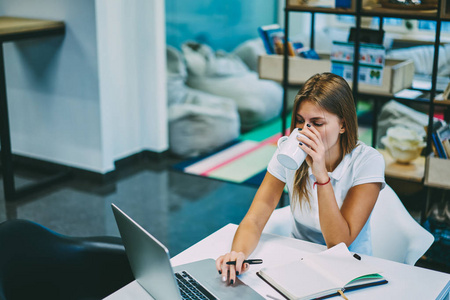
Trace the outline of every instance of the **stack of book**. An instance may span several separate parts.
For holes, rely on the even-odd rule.
[[[273,54],[284,55],[284,47],[285,33],[283,29],[277,24],[272,24],[259,27],[258,32],[263,42],[267,54]],[[305,48],[301,42],[293,42],[288,39],[287,46],[288,44],[288,56],[298,56],[309,59],[319,59],[318,55],[313,49]]]
[[[432,146],[435,156],[440,158],[449,159],[450,157],[450,128],[448,124],[444,125],[443,126],[440,122],[435,124],[434,129],[432,134],[433,146]]]
[[[284,30],[277,24],[268,25],[262,26],[258,28],[258,32],[262,40],[267,53],[268,54],[280,54],[280,55],[284,54]],[[292,43],[288,41],[288,50],[289,56],[295,56],[295,52]]]

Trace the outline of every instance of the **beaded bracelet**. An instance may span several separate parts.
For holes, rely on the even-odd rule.
[[[330,176],[328,180],[328,181],[324,183],[319,183],[316,181],[315,183],[314,181],[313,188],[314,189],[316,185],[324,185],[328,184],[331,180]]]

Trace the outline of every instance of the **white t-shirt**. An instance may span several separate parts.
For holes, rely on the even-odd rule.
[[[335,195],[336,200],[339,208],[341,208],[348,191],[351,187],[362,184],[378,182],[382,184],[382,190],[385,185],[384,170],[385,172],[385,163],[383,157],[378,151],[362,142],[358,142],[357,146],[351,153],[347,154],[333,172],[328,172]],[[269,173],[281,181],[286,183],[294,219],[294,225],[292,231],[293,237],[321,244],[325,243],[320,227],[318,207],[317,188],[313,188],[313,184],[316,180],[309,167],[309,180],[307,182],[307,188],[311,192],[310,201],[311,207],[303,204],[301,208],[298,202],[292,200],[294,179],[296,171],[287,169],[279,163],[276,157],[279,151],[278,148],[270,161],[267,169]],[[372,255],[372,244],[371,244],[369,219],[357,237],[349,248],[351,250],[363,254]]]

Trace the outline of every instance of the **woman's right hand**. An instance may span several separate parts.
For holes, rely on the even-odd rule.
[[[233,251],[224,255],[223,255],[216,259],[216,267],[218,271],[222,276],[222,281],[228,281],[232,286],[236,281],[236,276],[245,272],[250,268],[248,263],[242,264],[246,257],[244,253],[240,252]],[[236,263],[235,265],[231,265],[225,264],[230,261],[235,261]]]

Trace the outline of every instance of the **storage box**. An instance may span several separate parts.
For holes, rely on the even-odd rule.
[[[450,159],[439,158],[434,156],[435,155],[431,155],[427,157],[427,167],[425,173],[425,185],[439,188],[450,189]]]
[[[406,88],[411,87],[414,74],[414,65],[412,60],[404,60],[386,59],[385,64],[382,85],[378,86],[365,84],[359,84],[359,92],[383,95],[392,95]],[[330,55],[326,54],[319,54],[320,60],[315,60],[296,57],[289,57],[289,84],[302,84],[313,75],[317,73],[330,72],[331,66]],[[268,79],[280,82],[283,80],[283,55],[263,55],[259,57],[259,77],[262,79]],[[348,84],[352,87],[352,81]]]

